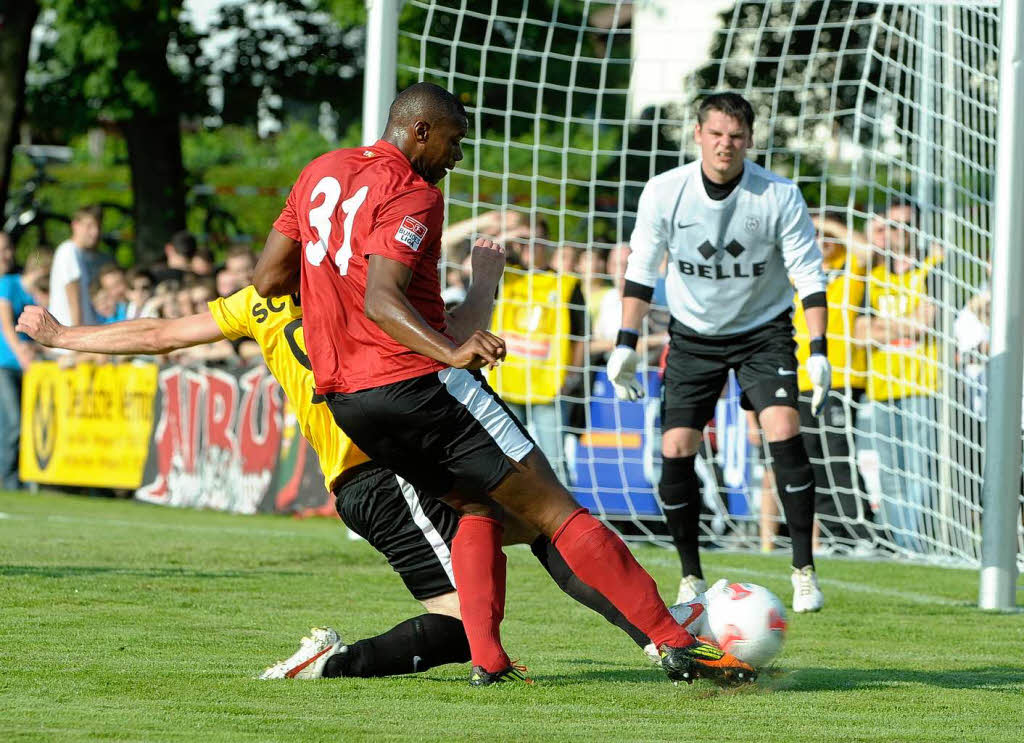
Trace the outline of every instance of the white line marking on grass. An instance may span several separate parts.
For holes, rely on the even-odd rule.
[[[77,523],[86,524],[98,524],[110,526],[132,528],[147,528],[165,531],[170,530],[189,532],[214,532],[230,534],[239,534],[308,539],[316,534],[312,532],[299,532],[284,530],[276,530],[257,528],[175,524],[157,522],[116,519],[87,518],[56,515],[47,515],[42,518],[48,521],[73,524]]]
[[[956,606],[963,607],[965,603],[938,596],[900,589],[891,589],[862,583],[830,578],[823,578],[819,576],[819,583],[846,591],[887,596],[897,599],[901,599],[913,603],[931,605]],[[729,568],[736,572],[760,578],[777,578],[779,574],[746,568]]]
[[[918,592],[887,588],[879,586],[818,576],[819,583],[826,587],[833,587],[849,592],[879,595],[916,604],[929,605],[937,605],[963,608],[967,605],[966,601],[958,601],[928,594]],[[767,579],[779,579],[785,575],[777,570],[773,572],[748,568],[729,566],[725,571],[729,573],[736,573],[754,578]],[[672,560],[654,559],[648,561],[663,565],[677,566],[679,562]]]

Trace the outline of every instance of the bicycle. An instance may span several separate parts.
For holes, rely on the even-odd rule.
[[[45,171],[53,163],[65,164],[71,162],[72,152],[70,147],[42,145],[17,145],[15,151],[26,155],[36,170],[8,200],[3,228],[14,244],[18,244],[22,238],[34,231],[38,234],[34,243],[38,246],[54,246],[69,234],[70,219],[66,216],[50,210],[46,202],[37,194],[42,186],[59,182]]]
[[[66,164],[71,162],[74,153],[70,147],[50,145],[17,145],[14,150],[26,156],[36,170],[8,200],[3,228],[16,245],[35,234],[35,240],[27,239],[28,243],[37,246],[54,247],[67,238],[70,233],[70,217],[52,210],[40,192],[43,186],[60,182],[46,171],[51,164]],[[122,204],[104,201],[96,203],[102,211],[105,228],[99,240],[120,263],[131,263],[134,257],[134,229],[132,208]],[[126,247],[130,255],[124,255]]]

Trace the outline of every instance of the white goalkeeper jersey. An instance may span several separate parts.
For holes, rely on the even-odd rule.
[[[803,196],[794,183],[747,160],[738,186],[724,199],[717,202],[708,196],[702,181],[700,160],[652,177],[641,192],[625,279],[654,288],[667,251],[668,259],[666,290],[670,312],[675,319],[700,335],[729,335],[760,327],[793,305],[794,286],[801,299],[826,289],[821,253]]]

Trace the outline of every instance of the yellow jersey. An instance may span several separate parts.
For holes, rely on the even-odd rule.
[[[823,266],[829,279],[826,287],[827,317],[826,335],[828,351],[827,355],[832,368],[832,388],[837,390],[854,389],[864,389],[867,382],[867,356],[864,346],[851,343],[855,321],[864,304],[867,281],[866,265],[855,256],[848,256],[844,251]],[[810,340],[802,305],[797,298],[794,308],[793,320],[797,350],[799,390],[806,392],[811,391],[812,385],[805,368],[805,363],[810,354],[809,345]]]
[[[314,394],[315,383],[304,341],[301,306],[291,297],[263,299],[251,285],[228,297],[212,301],[207,305],[213,318],[227,339],[252,338],[259,346],[267,366],[282,388],[297,418],[303,434],[318,456],[328,491],[344,470],[369,460],[367,456],[358,449],[337,425],[326,405],[316,401]]]
[[[933,338],[926,334],[921,340],[903,339],[880,346],[871,343],[868,354],[870,375],[867,391],[870,400],[887,401],[915,395],[929,395],[936,392],[939,384],[937,346]],[[892,273],[887,262],[871,270],[868,291],[869,305],[875,318],[905,318],[911,315],[928,295],[928,276],[937,261],[930,257],[914,268],[902,273]]]
[[[572,359],[571,332],[574,293],[583,308],[578,279],[547,272],[508,272],[504,275],[501,290],[493,312],[492,331],[504,339],[506,344],[506,357],[502,364],[489,375],[489,381],[501,397],[512,404],[553,402],[560,392]]]

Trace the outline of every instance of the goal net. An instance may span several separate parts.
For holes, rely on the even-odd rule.
[[[998,3],[709,0],[705,2],[564,0],[407,0],[399,21],[399,87],[424,79],[454,90],[466,103],[470,125],[463,161],[443,184],[449,204],[444,276],[447,299],[459,301],[472,237],[501,235],[512,256],[494,322],[509,341],[510,358],[492,382],[513,405],[579,500],[630,539],[664,540],[665,530],[656,490],[660,471],[659,366],[667,320],[662,292],[644,330],[646,401],[616,402],[603,368],[619,322],[617,297],[639,194],[649,177],[697,157],[692,139],[697,101],[711,91],[734,90],[751,100],[756,113],[752,159],[800,185],[818,227],[830,278],[830,347],[837,356],[838,407],[806,434],[817,470],[820,549],[865,552],[880,547],[936,561],[978,564],[988,323],[988,264],[995,163]],[[704,540],[728,547],[788,548],[766,449],[739,406],[740,391],[731,379],[706,436],[697,469],[704,483]]]

